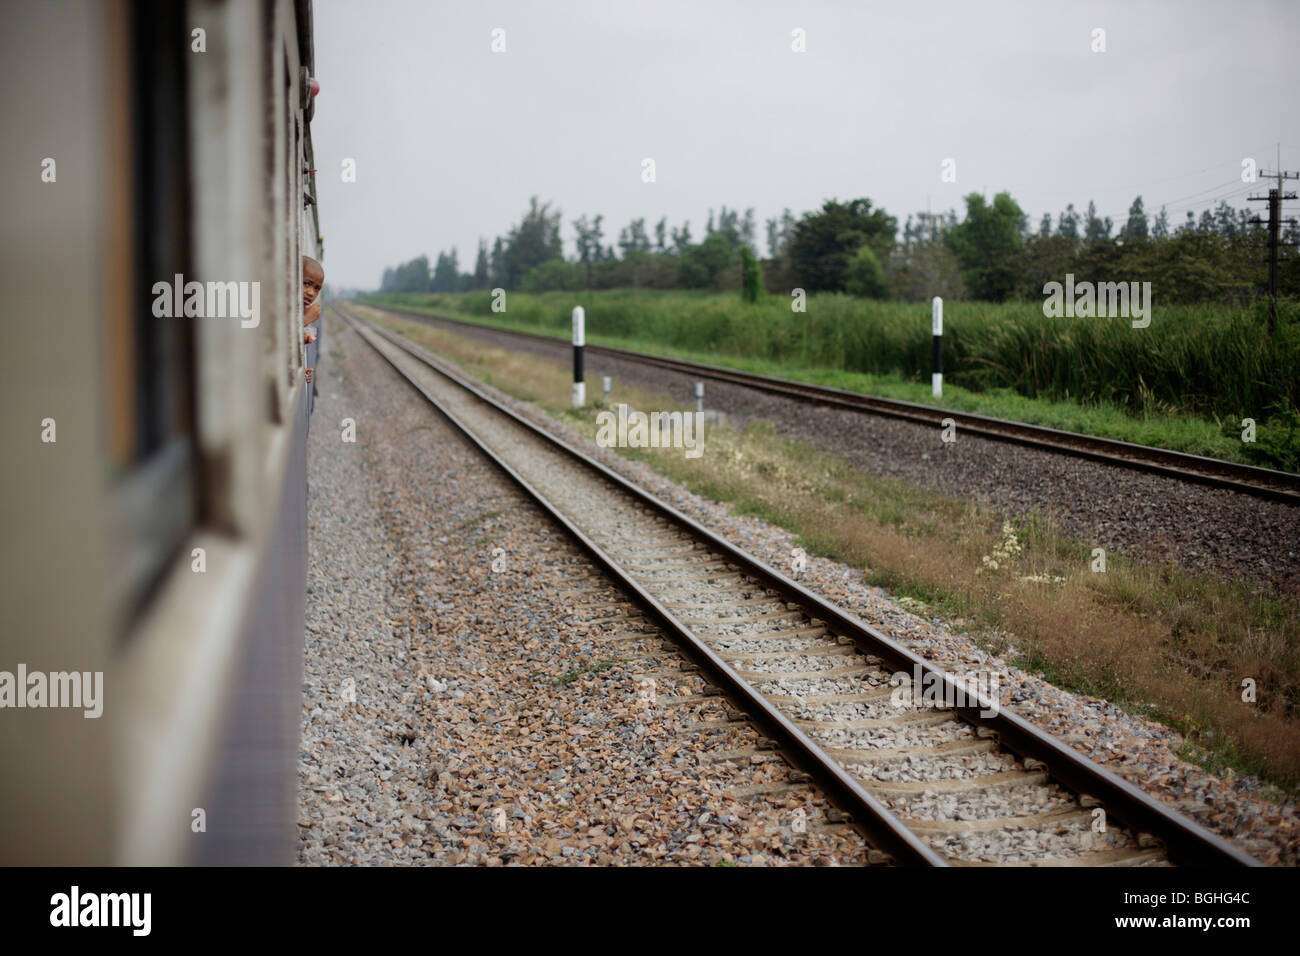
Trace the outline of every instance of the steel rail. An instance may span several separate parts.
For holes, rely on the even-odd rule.
[[[883,398],[841,389],[687,360],[670,358],[587,342],[585,349],[588,354],[599,354],[738,385],[807,402],[940,427],[949,418],[963,431],[993,440],[1086,459],[1291,504],[1300,506],[1300,475],[1155,447],[894,399]],[[441,322],[563,346],[564,339],[539,333],[497,327],[398,307],[373,305],[369,307],[430,322]]]
[[[438,373],[664,518],[709,549],[720,554],[751,576],[850,640],[862,651],[941,689],[944,699],[960,702],[953,708],[967,722],[990,729],[1002,746],[1025,758],[1041,761],[1048,774],[1072,792],[1099,800],[1108,814],[1135,833],[1149,833],[1163,841],[1169,860],[1182,865],[1215,866],[1260,866],[1260,862],[1171,808],[979,693],[848,612],[832,604],[701,525],[596,460],[571,447],[483,392],[479,385],[414,343],[354,315],[348,317]],[[547,502],[545,506],[601,564],[607,567],[671,632],[681,634],[689,647],[727,687],[734,688],[762,723],[779,731],[779,738],[810,763],[807,768],[833,794],[861,808],[868,821],[879,823],[892,851],[900,844],[918,862],[943,861],[876,799],[674,617]],[[540,502],[545,500],[472,434],[474,442]],[[464,431],[464,426],[439,405],[438,409]],[[410,382],[433,403],[438,404],[419,384]]]
[[[366,330],[354,327],[358,333],[406,381],[570,535],[598,563],[613,580],[649,612],[654,619],[742,705],[747,716],[752,717],[792,755],[796,764],[825,788],[832,799],[894,856],[896,862],[943,867],[947,863],[780,711],[737,675],[721,658],[632,577],[525,478],[481,440],[455,413],[448,409],[367,338]],[[461,387],[465,385],[435,366],[429,366]],[[417,360],[425,361],[423,357],[412,353]]]

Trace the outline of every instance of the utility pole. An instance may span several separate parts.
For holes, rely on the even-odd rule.
[[[1281,226],[1283,221],[1281,217],[1281,203],[1285,200],[1295,200],[1297,196],[1296,192],[1284,193],[1284,183],[1285,179],[1300,179],[1300,172],[1286,172],[1281,170],[1279,146],[1278,161],[1278,169],[1274,172],[1262,170],[1260,174],[1263,178],[1276,178],[1277,186],[1270,189],[1267,196],[1248,196],[1247,201],[1268,201],[1268,218],[1267,222],[1269,237],[1268,279],[1270,300],[1269,331],[1270,335],[1275,333],[1277,321],[1277,279]],[[1264,225],[1264,220],[1257,216],[1250,222]],[[1296,222],[1293,218],[1285,221],[1292,223]]]

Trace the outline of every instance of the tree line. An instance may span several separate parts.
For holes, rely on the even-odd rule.
[[[788,210],[764,223],[767,258],[757,260],[758,225],[752,208],[711,210],[701,238],[695,242],[689,221],[672,228],[665,217],[649,227],[645,218],[632,219],[611,242],[602,216],[585,214],[573,221],[575,255],[566,259],[561,238],[562,212],[534,196],[519,223],[490,243],[480,240],[473,272],[461,272],[456,248],[439,253],[431,269],[426,255],[383,271],[382,292],[457,292],[499,288],[529,292],[624,288],[741,290],[751,301],[763,294],[789,295],[792,289],[918,301],[932,297],[994,301],[1042,299],[1044,284],[1072,273],[1081,281],[1151,281],[1153,294],[1166,303],[1245,301],[1260,293],[1266,280],[1267,230],[1251,222],[1256,210],[1236,209],[1225,201],[1174,226],[1163,208],[1151,218],[1137,196],[1121,226],[1098,214],[1091,200],[1082,214],[1071,203],[1056,216],[1044,213],[1035,229],[1012,195],[1002,191],[989,200],[977,192],[966,196],[964,218],[954,210],[909,214],[900,232],[897,219],[865,198],[825,201],[821,208],[796,217]],[[1284,255],[1278,282],[1283,295],[1300,295],[1300,270],[1295,259]],[[1293,243],[1300,235],[1292,223],[1285,237]]]

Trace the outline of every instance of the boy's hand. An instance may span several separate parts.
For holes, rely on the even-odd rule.
[[[315,330],[308,327],[304,329],[303,338],[304,344],[310,344],[315,342],[317,337],[316,336]]]
[[[305,379],[307,384],[311,384],[313,376],[314,368],[309,367],[305,369]]]
[[[321,317],[321,303],[319,295],[317,299],[304,309],[304,325],[311,325]]]

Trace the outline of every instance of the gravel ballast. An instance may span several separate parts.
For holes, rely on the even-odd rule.
[[[605,580],[557,528],[344,325],[331,318],[309,439],[309,574],[299,797],[299,862],[308,865],[576,865],[581,864],[860,865],[881,857],[827,805],[824,796],[769,750],[752,725],[729,714],[724,700]],[[343,442],[342,421],[355,421],[356,443]]]

